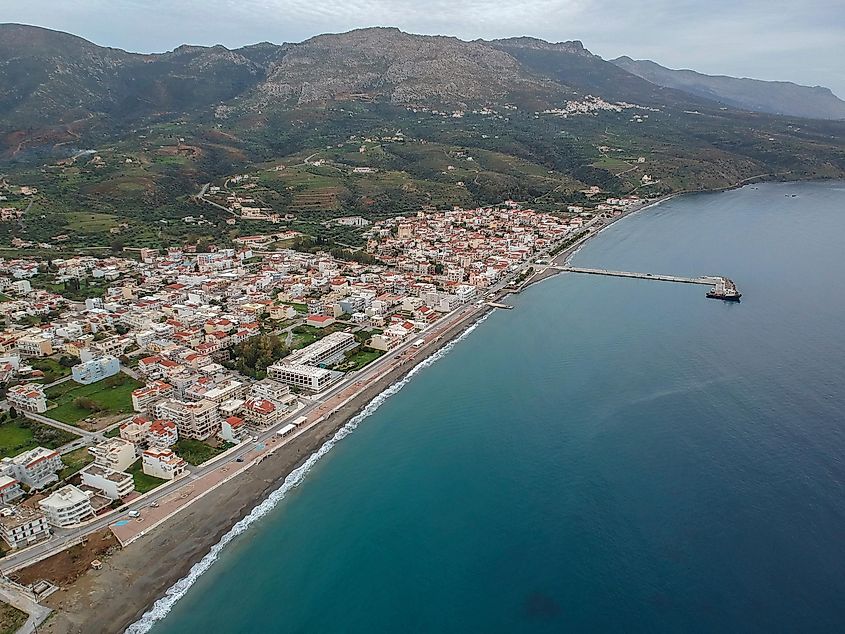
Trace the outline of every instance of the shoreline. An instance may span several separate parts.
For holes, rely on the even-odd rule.
[[[334,439],[339,432],[383,393],[399,383],[428,360],[482,321],[494,309],[486,306],[459,319],[410,363],[383,374],[318,425],[268,455],[230,481],[225,482],[159,526],[143,539],[130,544],[109,556],[100,571],[87,571],[73,583],[48,597],[43,603],[55,611],[40,630],[59,634],[80,633],[123,632],[153,610],[157,603],[190,575],[193,567],[210,555],[235,527],[285,486],[286,479]],[[607,220],[600,228],[586,232],[582,238],[552,258],[551,262],[566,262],[588,241],[618,221],[665,202],[679,194],[669,194]],[[555,270],[544,270],[529,278],[516,293],[559,273]],[[502,291],[500,297],[505,297],[515,291]],[[155,559],[148,556],[149,552],[156,552]],[[104,630],[103,622],[111,624]]]
[[[40,628],[41,632],[91,634],[123,632],[141,618],[215,548],[237,524],[284,487],[286,479],[330,442],[353,419],[364,412],[373,401],[392,387],[399,385],[415,370],[482,321],[494,309],[486,307],[457,321],[409,364],[385,373],[318,425],[269,454],[233,479],[222,484],[168,520],[145,537],[108,556],[99,571],[89,570],[73,583],[49,596],[43,603],[55,611]],[[290,488],[297,488],[298,480]]]
[[[473,311],[456,322],[407,366],[397,368],[382,375],[321,423],[287,444],[280,447],[230,481],[222,484],[159,526],[147,536],[110,555],[100,571],[88,571],[73,583],[48,597],[43,603],[55,611],[40,630],[57,634],[118,633],[137,623],[156,608],[156,603],[167,596],[190,575],[194,566],[204,561],[238,524],[286,486],[286,479],[330,443],[342,429],[376,399],[483,320],[493,309],[485,306],[483,310]],[[618,221],[671,199],[678,194],[670,194],[612,218],[552,258],[552,262],[567,261],[588,241]],[[521,286],[520,291],[561,271],[545,270],[534,275]],[[149,552],[156,552],[155,559],[148,556]],[[502,297],[514,292],[504,291]],[[102,623],[110,623],[106,630]],[[141,625],[137,631],[147,630]]]
[[[591,239],[597,236],[614,224],[648,209],[655,207],[681,195],[677,193],[672,193],[649,202],[629,211],[624,212],[618,216],[613,217],[606,222],[596,231],[588,231],[576,242],[559,253],[550,260],[548,264],[568,265],[571,258],[578,253],[583,246]],[[521,292],[533,285],[564,272],[556,269],[544,269],[531,276],[522,284],[517,292]]]

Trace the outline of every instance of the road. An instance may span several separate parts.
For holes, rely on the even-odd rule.
[[[232,467],[237,471],[248,466],[250,454],[255,454],[256,445],[266,445],[272,441],[274,449],[288,443],[295,435],[277,442],[276,431],[295,418],[307,417],[299,427],[298,434],[320,423],[346,402],[355,397],[366,384],[413,361],[414,357],[426,353],[442,339],[450,330],[473,321],[491,308],[480,298],[476,302],[458,307],[408,341],[400,345],[362,369],[352,373],[314,399],[309,399],[305,406],[260,434],[255,441],[243,442],[219,460],[192,469],[189,475],[152,491],[141,499],[130,503],[118,511],[112,511],[83,525],[67,529],[54,529],[54,538],[17,553],[12,553],[0,560],[0,567],[4,574],[25,567],[63,550],[86,536],[103,530],[119,520],[128,520],[130,511],[141,511],[150,507],[152,503],[161,503],[167,498],[172,502],[175,497],[182,497],[188,503],[198,496],[193,495],[198,480],[215,472],[226,473],[227,477],[232,475]],[[533,264],[529,259],[484,293],[487,300],[494,300],[512,280]],[[537,253],[534,257],[543,257],[551,248]],[[414,345],[420,338],[425,342],[422,346]],[[70,428],[76,433],[81,432],[76,428]]]

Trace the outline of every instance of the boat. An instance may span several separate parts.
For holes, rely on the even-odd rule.
[[[706,293],[706,298],[717,299],[727,301],[739,302],[742,295],[737,289],[733,281],[727,278],[717,278],[716,285]]]

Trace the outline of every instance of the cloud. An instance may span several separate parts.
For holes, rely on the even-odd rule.
[[[452,35],[466,39],[530,35],[554,41],[580,38],[590,50],[607,58],[625,54],[639,58],[648,58],[673,67],[690,67],[700,71],[828,85],[845,97],[845,77],[839,65],[845,57],[845,4],[840,0],[743,0],[531,0],[76,0],[67,3],[50,0],[0,0],[0,13],[5,19],[69,31],[102,44],[145,52],[169,50],[183,43],[238,46],[259,41],[299,41],[324,32],[339,32],[367,26],[395,26],[414,33]]]

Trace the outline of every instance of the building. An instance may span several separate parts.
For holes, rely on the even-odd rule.
[[[78,383],[87,385],[118,374],[120,370],[120,363],[118,359],[111,355],[108,354],[83,362],[72,367],[72,372],[73,380]]]
[[[113,500],[119,499],[128,495],[134,491],[134,481],[132,476],[128,473],[116,471],[95,464],[90,464],[80,471],[82,484],[99,490],[107,497]]]
[[[89,495],[73,485],[66,485],[37,503],[45,515],[49,524],[56,527],[67,527],[81,522],[93,516],[94,514]]]
[[[251,385],[251,390],[253,395],[266,398],[274,401],[284,403],[287,399],[295,400],[290,393],[290,387],[270,379],[266,378]]]
[[[167,480],[172,480],[180,476],[185,472],[186,464],[184,460],[176,455],[171,449],[152,448],[142,452],[142,466],[144,474]]]
[[[45,357],[53,354],[53,350],[51,340],[44,336],[40,335],[29,335],[19,338],[16,342],[16,346],[21,354],[34,357]]]
[[[139,415],[120,425],[120,438],[132,443],[137,446],[146,444],[146,437],[150,427],[151,423],[150,419],[145,416]]]
[[[163,399],[170,398],[174,392],[173,386],[163,381],[155,380],[140,388],[138,388],[132,392],[132,399],[133,409],[138,412],[144,412],[153,404],[158,401]]]
[[[215,403],[204,399],[196,402],[181,401],[176,399],[170,399],[156,404],[155,411],[158,418],[173,421],[176,425],[180,437],[204,440],[211,437],[220,430],[220,419]]]
[[[296,363],[280,363],[268,367],[267,371],[270,378],[294,387],[308,390],[314,392],[319,392],[338,380],[342,377],[343,373]]]
[[[175,444],[179,438],[177,425],[173,422],[168,420],[155,420],[150,425],[146,437],[146,442],[148,447],[165,448],[169,447]]]
[[[306,325],[318,328],[324,328],[329,326],[335,323],[334,317],[326,315],[311,314],[306,317]]]
[[[243,409],[243,415],[246,421],[251,425],[258,427],[268,427],[278,421],[282,413],[281,408],[277,406],[274,402],[263,398],[247,399]]]
[[[222,421],[220,436],[225,441],[237,444],[243,441],[247,435],[246,420],[237,416],[229,416]]]
[[[15,499],[23,495],[23,491],[20,482],[11,476],[3,475],[0,478],[0,502],[7,504]]]
[[[65,465],[56,451],[41,447],[37,447],[13,457],[4,457],[0,463],[0,471],[5,475],[15,479],[33,489],[39,489],[59,480],[57,474]]]
[[[25,547],[50,537],[49,527],[45,514],[25,506],[15,506],[0,509],[0,537],[13,549]]]
[[[137,458],[136,449],[134,444],[120,437],[116,437],[107,440],[89,448],[89,452],[94,456],[94,464],[116,471],[125,471]]]
[[[8,388],[6,397],[11,406],[35,413],[43,413],[47,411],[47,399],[42,386],[38,384],[30,383],[14,385]]]
[[[288,356],[287,361],[298,364],[318,366],[323,365],[329,365],[343,358],[344,353],[355,348],[359,345],[353,334],[344,332],[334,332]]]

